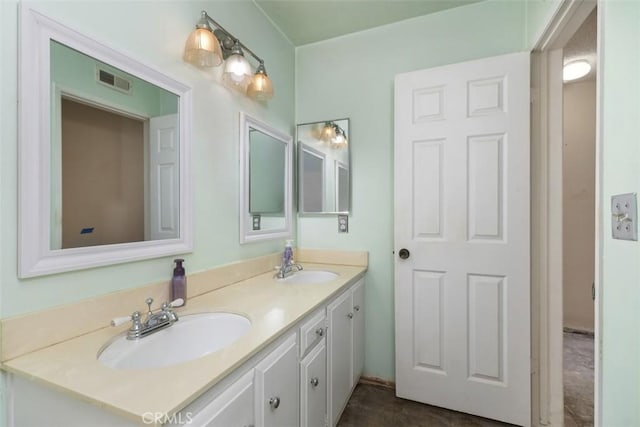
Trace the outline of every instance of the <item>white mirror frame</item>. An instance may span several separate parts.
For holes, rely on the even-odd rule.
[[[240,112],[240,195],[239,217],[240,221],[240,243],[245,243],[273,239],[291,237],[292,224],[292,137],[259,120],[252,117],[243,112]],[[249,175],[250,171],[249,163],[250,157],[250,129],[254,129],[285,143],[285,171],[284,224],[284,228],[252,231],[248,226],[250,217],[249,210],[250,190],[249,185],[250,179]]]
[[[22,278],[37,276],[191,252],[193,248],[193,215],[191,171],[191,88],[120,52],[51,19],[34,9],[33,5],[23,1],[21,5],[19,76],[19,194],[18,276]],[[51,182],[50,53],[50,42],[53,39],[69,47],[145,80],[179,96],[179,172],[180,176],[179,193],[179,238],[158,240],[54,250],[50,249]]]

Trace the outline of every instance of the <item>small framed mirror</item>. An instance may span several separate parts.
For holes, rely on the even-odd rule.
[[[298,183],[299,193],[298,210],[301,215],[338,214],[349,214],[351,207],[351,192],[349,118],[301,124],[297,125],[298,159]]]
[[[240,157],[241,161],[240,176],[240,243],[287,237],[291,236],[292,198],[292,137],[253,117],[241,112],[240,117]]]
[[[41,14],[29,2],[23,2],[21,12],[20,68],[19,235],[19,277],[30,277],[137,260],[186,253],[192,250],[192,203],[190,173],[191,89],[157,70]]]

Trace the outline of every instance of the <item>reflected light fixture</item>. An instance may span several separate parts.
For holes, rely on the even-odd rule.
[[[341,148],[345,147],[348,143],[348,141],[344,130],[337,125],[335,125],[335,129],[336,135],[331,142],[332,146],[335,148]]]
[[[246,92],[251,98],[260,101],[264,101],[273,98],[273,84],[267,75],[263,60],[208,15],[206,11],[203,11],[194,31],[190,34],[186,42],[183,59],[187,62],[199,67],[212,67],[224,64],[222,80],[227,85]],[[252,72],[251,65],[245,57],[244,52],[249,53],[259,64],[254,75]]]
[[[339,126],[334,122],[325,122],[325,123],[320,133],[320,139],[324,142],[329,144],[333,148],[343,148],[348,144],[348,140],[345,131]]]
[[[571,61],[564,65],[563,70],[563,79],[565,82],[568,81],[576,80],[585,76],[591,71],[591,67],[590,63],[586,60],[577,60],[575,61]]]
[[[336,127],[335,123],[331,122],[325,122],[325,124],[321,131],[320,138],[323,142],[330,143],[336,136]]]

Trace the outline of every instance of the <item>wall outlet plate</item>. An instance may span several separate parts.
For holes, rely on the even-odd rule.
[[[611,201],[611,214],[612,236],[615,239],[638,241],[637,222],[637,200],[636,193],[627,193],[612,196]]]
[[[252,230],[255,231],[260,230],[261,228],[261,216],[258,214],[252,216]]]
[[[348,233],[348,227],[349,229],[348,221],[349,223],[348,215],[338,215],[338,232],[341,233]]]

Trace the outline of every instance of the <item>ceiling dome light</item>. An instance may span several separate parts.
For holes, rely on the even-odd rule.
[[[588,61],[584,60],[578,60],[567,63],[563,68],[563,79],[565,82],[575,80],[583,77],[587,75],[591,70],[591,66]]]

